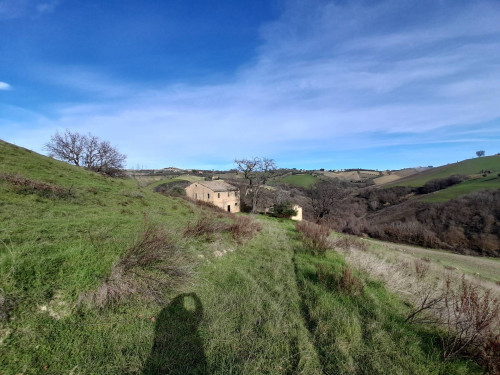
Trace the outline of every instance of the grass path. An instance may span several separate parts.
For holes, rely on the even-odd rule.
[[[198,293],[203,304],[205,313],[200,329],[210,373],[229,374],[321,374],[321,369],[314,346],[309,339],[309,334],[303,323],[300,307],[300,299],[294,275],[292,243],[285,232],[294,230],[291,223],[285,224],[285,230],[274,221],[263,219],[264,228],[261,234],[242,248],[206,265],[201,271]]]

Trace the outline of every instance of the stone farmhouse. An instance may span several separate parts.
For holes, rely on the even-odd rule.
[[[240,212],[240,193],[238,188],[221,180],[217,180],[215,181],[199,181],[191,184],[185,188],[186,194],[189,197],[193,199],[200,200],[214,204],[214,205],[230,212]]]

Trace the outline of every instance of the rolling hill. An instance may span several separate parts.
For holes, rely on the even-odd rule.
[[[158,194],[130,179],[108,178],[0,141],[0,366],[2,374],[88,374],[195,374],[221,373],[226,374],[313,374],[332,373],[355,374],[480,374],[484,370],[471,360],[458,358],[443,361],[438,329],[410,324],[404,319],[411,310],[410,304],[364,273],[351,269],[339,251],[329,251],[323,256],[315,255],[300,238],[292,221],[230,214],[184,199]],[[344,280],[347,271],[354,289]]]
[[[390,185],[401,185],[415,187],[423,186],[427,182],[434,179],[444,178],[453,175],[466,175],[472,178],[481,176],[482,172],[480,171],[488,170],[495,174],[500,173],[500,155],[494,155],[485,157],[470,159],[455,163],[429,169],[409,176],[401,179]]]

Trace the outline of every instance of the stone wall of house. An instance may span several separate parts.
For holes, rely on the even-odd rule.
[[[297,213],[297,215],[291,217],[292,220],[301,221],[302,221],[302,207],[298,205],[294,205],[293,208]]]
[[[189,198],[206,201],[211,203],[227,211],[234,212],[240,212],[240,198],[239,191],[229,191],[217,192],[197,183],[193,183],[185,188],[186,194]]]

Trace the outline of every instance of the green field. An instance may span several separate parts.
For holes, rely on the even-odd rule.
[[[403,186],[418,187],[423,186],[426,182],[431,180],[448,177],[455,174],[462,175],[480,175],[480,170],[489,170],[493,173],[489,176],[498,175],[500,172],[500,158],[499,154],[494,156],[490,156],[465,160],[460,162],[434,168],[427,170],[397,181],[388,185],[388,186],[405,185]]]
[[[496,174],[491,174],[486,177],[475,178],[465,181],[461,183],[439,191],[427,195],[421,200],[427,202],[441,202],[456,198],[463,195],[468,194],[475,191],[485,189],[500,189],[500,177]]]
[[[318,177],[308,174],[297,174],[295,175],[290,175],[282,178],[277,181],[283,183],[306,188],[309,187],[315,183],[319,180]]]
[[[312,256],[301,242],[291,220],[228,215],[184,200],[153,193],[150,188],[139,188],[133,179],[112,179],[68,165],[0,141],[0,373],[5,374],[263,374],[479,374],[483,371],[470,360],[456,359],[442,362],[437,330],[406,323],[409,306],[366,275],[353,271],[364,288],[352,291],[340,288],[337,281],[347,266],[341,254],[331,251],[324,257]],[[238,230],[243,231],[253,222],[259,222],[262,230],[247,237],[230,230],[240,220],[249,220]]]

